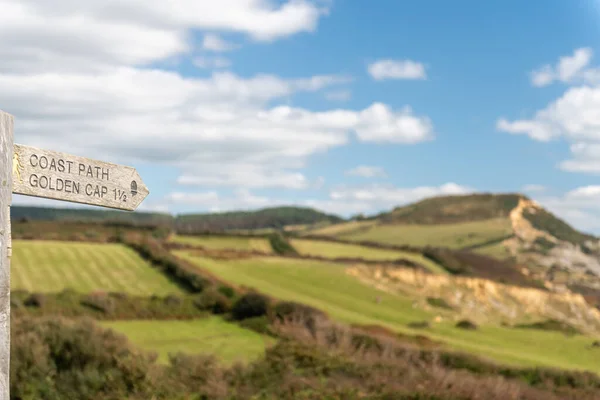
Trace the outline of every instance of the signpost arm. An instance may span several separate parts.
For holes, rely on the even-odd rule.
[[[0,400],[9,400],[10,376],[9,370],[10,366],[10,276],[11,238],[10,209],[12,194],[13,144],[13,128],[14,124],[12,116],[0,110]]]

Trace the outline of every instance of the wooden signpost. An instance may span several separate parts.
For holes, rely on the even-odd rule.
[[[10,260],[12,249],[11,238],[10,209],[12,193],[130,211],[135,210],[150,192],[134,168],[52,151],[22,145],[14,144],[14,122],[12,116],[0,110],[0,400],[9,400],[10,334]]]

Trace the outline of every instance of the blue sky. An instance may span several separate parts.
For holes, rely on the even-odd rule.
[[[0,108],[16,115],[16,141],[124,163],[137,167],[152,192],[142,207],[146,210],[181,212],[258,208],[281,204],[307,205],[346,216],[361,212],[372,213],[433,195],[478,191],[524,192],[581,229],[600,233],[600,1],[547,0],[486,2],[318,0],[286,1],[230,0],[214,3],[179,0],[179,8],[152,1],[140,6],[131,0],[107,5],[94,0],[74,11],[67,0],[60,0],[49,10],[42,0],[6,1],[4,28],[0,27],[0,37],[12,37],[0,47],[0,56],[11,61],[0,68]],[[57,204],[17,197],[15,203]]]

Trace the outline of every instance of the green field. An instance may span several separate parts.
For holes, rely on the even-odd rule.
[[[419,254],[415,253],[384,249],[380,249],[357,245],[305,239],[292,239],[291,244],[301,255],[318,256],[328,258],[339,258],[343,257],[354,258],[361,258],[366,260],[381,261],[390,261],[400,259],[406,259],[418,263],[433,272],[440,273],[447,273],[445,269],[436,263]]]
[[[506,247],[502,243],[493,244],[488,246],[484,246],[479,248],[473,249],[473,252],[489,256],[498,259],[503,260],[509,257],[510,253]]]
[[[428,245],[455,248],[462,248],[475,245],[508,236],[513,232],[509,219],[503,218],[482,221],[451,224],[425,225],[412,224],[392,225],[374,225],[367,229],[353,232],[342,232],[335,236],[341,239],[356,241],[367,241],[395,245],[403,245],[424,246]]]
[[[322,227],[317,227],[313,229],[309,229],[301,233],[301,235],[309,235],[330,236],[334,237],[343,235],[348,234],[366,229],[376,224],[376,221],[352,221],[348,222],[344,222],[336,224],[329,224]]]
[[[175,235],[171,240],[172,242],[201,247],[211,250],[224,250],[253,251],[258,251],[269,254],[272,253],[272,248],[268,240],[264,238],[258,238],[227,236],[191,236]]]
[[[497,326],[485,326],[476,331],[467,331],[454,328],[450,322],[439,323],[427,330],[412,330],[405,325],[409,322],[427,320],[431,321],[434,315],[418,308],[413,308],[411,299],[398,294],[386,293],[361,283],[345,273],[343,266],[321,262],[272,258],[259,258],[230,261],[219,261],[191,256],[182,251],[176,253],[225,280],[235,284],[250,286],[277,298],[296,301],[316,307],[326,312],[332,317],[347,323],[380,325],[401,332],[416,334],[425,334],[432,339],[443,341],[452,348],[472,352],[502,362],[523,366],[552,366],[570,369],[586,369],[600,373],[597,352],[588,350],[593,338],[578,336],[567,338],[561,333],[513,329]],[[381,303],[377,304],[374,299],[381,296]]]
[[[133,344],[145,350],[156,352],[159,356],[158,362],[168,362],[168,355],[180,352],[188,354],[215,354],[223,363],[228,364],[238,361],[245,362],[253,360],[264,354],[265,346],[273,343],[273,339],[261,335],[255,332],[227,322],[216,316],[204,319],[188,321],[120,321],[100,322],[103,326],[125,334]]]
[[[100,244],[75,242],[15,240],[13,244],[13,254],[11,264],[11,289],[41,292],[59,292],[68,287],[81,292],[104,291],[117,291],[140,295],[180,293],[180,289],[163,275],[152,267],[131,249],[119,244]]]

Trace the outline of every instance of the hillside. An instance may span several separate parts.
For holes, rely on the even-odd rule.
[[[36,221],[55,221],[62,222],[66,221],[81,222],[116,223],[121,223],[136,226],[169,226],[173,224],[173,216],[164,213],[130,212],[113,210],[91,209],[63,208],[37,207],[15,205],[11,207],[11,219],[14,221],[21,221],[25,220]]]
[[[324,237],[345,242],[368,243],[389,246],[443,247],[462,252],[476,253],[508,262],[517,266],[520,273],[554,291],[574,290],[584,295],[593,304],[600,305],[600,240],[592,235],[580,232],[532,200],[520,194],[468,194],[470,195],[444,196],[430,198],[365,219],[346,222],[308,230],[301,234],[307,237]],[[472,271],[472,276],[487,276],[478,271]]]
[[[273,229],[282,229],[287,226],[294,225],[304,225],[315,224],[323,222],[336,223],[342,222],[344,220],[337,216],[323,213],[312,208],[294,207],[276,207],[272,208],[267,208],[255,211],[241,211],[217,213],[179,215],[176,220],[176,228],[178,232],[189,233],[208,231],[242,230]]]
[[[406,206],[394,208],[391,212],[378,215],[377,219],[383,223],[428,224],[440,224],[479,221],[500,218],[507,218],[512,210],[518,205],[520,199],[525,197],[518,194],[468,194],[470,195],[432,197]]]
[[[109,210],[37,207],[16,205],[11,208],[11,217],[13,221],[42,221],[104,223],[113,224],[117,223],[135,226],[156,226],[167,227],[186,233],[214,232],[233,230],[281,229],[285,227],[311,225],[320,223],[333,224],[344,221],[340,217],[323,213],[312,208],[294,207],[281,207],[267,208],[254,211],[238,211],[218,213],[192,214],[173,215],[165,213],[129,212]]]

